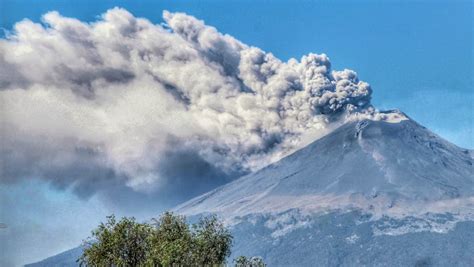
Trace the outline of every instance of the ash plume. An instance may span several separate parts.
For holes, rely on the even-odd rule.
[[[39,178],[50,182],[58,188],[70,188],[85,197],[114,188],[118,193],[126,189],[135,192],[164,192],[182,194],[184,198],[195,195],[280,158],[304,145],[305,141],[321,135],[352,114],[377,114],[370,102],[372,91],[368,83],[359,80],[353,70],[333,71],[327,55],[310,54],[285,62],[258,48],[247,45],[191,16],[181,13],[163,12],[164,23],[158,25],[134,16],[124,9],[115,8],[108,11],[96,22],[87,23],[52,12],[43,15],[41,24],[26,20],[17,23],[5,39],[0,40],[0,98],[2,102],[2,183],[12,183],[20,179]]]

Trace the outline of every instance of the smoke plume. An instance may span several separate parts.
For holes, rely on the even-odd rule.
[[[16,24],[13,31],[0,41],[0,81],[2,152],[2,183],[12,183],[20,179],[41,178],[60,188],[68,188],[85,197],[98,192],[129,190],[136,192],[165,192],[164,196],[180,193],[187,198],[276,160],[302,146],[352,114],[376,114],[370,103],[372,89],[351,70],[333,71],[327,55],[310,54],[284,62],[258,48],[247,45],[191,16],[181,13],[163,12],[164,24],[156,25],[145,19],[135,17],[124,9],[115,8],[108,11],[97,22],[87,23],[52,12],[43,15],[41,24],[25,20]]]

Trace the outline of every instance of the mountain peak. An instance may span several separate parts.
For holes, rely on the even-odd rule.
[[[356,119],[343,125],[331,133],[275,163],[185,203],[177,208],[178,212],[190,215],[205,212],[213,212],[222,214],[227,217],[242,216],[247,214],[267,212],[280,212],[291,209],[297,209],[312,213],[340,209],[356,208],[367,210],[378,215],[435,212],[452,209],[455,204],[457,210],[471,207],[474,199],[473,159],[469,150],[460,148],[444,140],[401,113],[396,113],[404,116],[392,116],[391,120]]]

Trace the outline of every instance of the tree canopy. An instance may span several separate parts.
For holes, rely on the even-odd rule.
[[[117,221],[114,215],[108,216],[106,223],[100,223],[98,227],[92,231],[92,236],[85,241],[83,254],[78,260],[81,266],[117,266],[121,267],[136,266],[223,266],[231,252],[233,238],[230,232],[216,216],[212,215],[200,218],[197,223],[189,225],[184,216],[176,215],[170,212],[166,212],[157,219],[153,219],[153,223],[138,223],[133,217],[129,218],[125,217]],[[265,266],[262,259],[256,257],[248,258],[242,256],[234,261],[235,265],[241,267],[261,267]]]
[[[234,259],[235,267],[265,267],[266,265],[261,257],[253,257],[239,256],[238,258]]]
[[[92,236],[84,242],[85,249],[79,260],[81,266],[140,266],[144,264],[147,257],[147,252],[151,249],[149,237],[153,231],[151,226],[147,224],[137,223],[134,218],[122,218],[119,222],[113,215],[107,217],[107,222],[99,225],[96,229],[92,231]]]

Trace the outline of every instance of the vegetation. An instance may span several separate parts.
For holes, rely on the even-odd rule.
[[[159,220],[155,220],[155,230],[150,237],[151,247],[148,256],[148,265],[171,266],[189,266],[192,262],[193,252],[192,248],[193,244],[193,237],[185,218],[182,216],[176,216],[169,212],[166,212],[161,216]]]
[[[209,216],[201,219],[198,224],[193,225],[194,241],[193,265],[194,264],[201,266],[210,264],[212,265],[225,263],[226,258],[230,255],[231,251],[232,238],[233,238],[228,229],[226,229],[222,223],[214,216]]]
[[[238,267],[266,267],[266,265],[261,257],[252,257],[248,258],[244,256],[239,256],[238,258],[234,259],[235,266]]]
[[[151,248],[149,238],[153,231],[152,227],[146,224],[137,223],[133,218],[122,218],[118,223],[113,215],[107,217],[107,222],[99,224],[98,228],[92,231],[92,237],[85,241],[85,249],[80,259],[81,266],[85,265],[90,266],[139,266],[144,264],[147,257],[147,252]]]
[[[92,232],[92,236],[83,242],[85,248],[82,255],[78,260],[81,266],[116,266],[120,267],[139,266],[223,266],[231,252],[232,241],[233,237],[228,229],[214,216],[203,217],[197,223],[189,225],[184,216],[176,215],[170,212],[166,212],[152,223],[137,223],[134,218],[123,218],[118,221],[113,215],[107,217],[107,222],[101,224]],[[263,259],[256,257],[249,258],[242,256],[234,260],[235,266],[242,267],[265,267]]]

